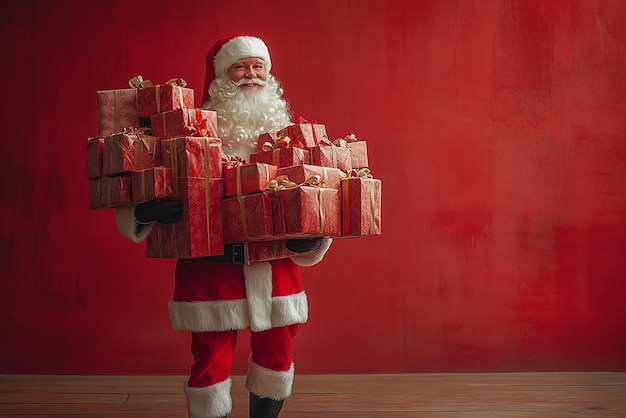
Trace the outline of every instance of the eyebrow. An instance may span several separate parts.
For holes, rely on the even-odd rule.
[[[254,62],[254,65],[259,64],[259,63],[265,65],[265,61],[263,59],[259,58]],[[234,65],[244,64],[244,61],[247,59],[245,58],[236,62]]]

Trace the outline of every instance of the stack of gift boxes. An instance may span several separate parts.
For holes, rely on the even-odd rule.
[[[153,85],[138,77],[130,81],[132,88],[98,91],[98,136],[87,139],[87,173],[89,180],[91,210],[141,203],[155,199],[177,199],[183,202],[183,218],[175,224],[156,223],[147,239],[147,257],[170,258],[194,258],[224,254],[224,244],[239,245],[244,254],[242,261],[248,263],[292,256],[284,244],[288,238],[337,237],[358,237],[381,234],[381,181],[372,177],[369,168],[366,143],[352,135],[330,142],[325,125],[300,119],[294,124],[278,132],[263,134],[258,139],[258,152],[250,155],[249,162],[224,155],[217,134],[217,112],[194,109],[194,92],[179,78],[162,85]]]

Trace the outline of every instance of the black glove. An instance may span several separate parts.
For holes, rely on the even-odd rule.
[[[178,200],[160,200],[158,199],[139,204],[135,208],[135,218],[138,223],[145,224],[153,222],[158,222],[168,224],[176,223],[181,219],[182,213],[182,201]]]
[[[322,238],[313,238],[311,239],[288,239],[286,245],[287,249],[293,252],[301,253],[318,250],[322,243]]]

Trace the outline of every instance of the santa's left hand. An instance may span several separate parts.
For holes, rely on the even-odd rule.
[[[300,253],[315,251],[319,249],[322,242],[322,238],[314,238],[310,239],[288,239],[286,245],[287,249],[293,252]]]

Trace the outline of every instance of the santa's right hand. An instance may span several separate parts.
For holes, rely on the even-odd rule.
[[[135,208],[134,215],[138,224],[148,224],[154,222],[158,222],[166,224],[170,224],[178,222],[182,216],[182,201],[178,200],[160,200],[158,199],[139,204]]]

